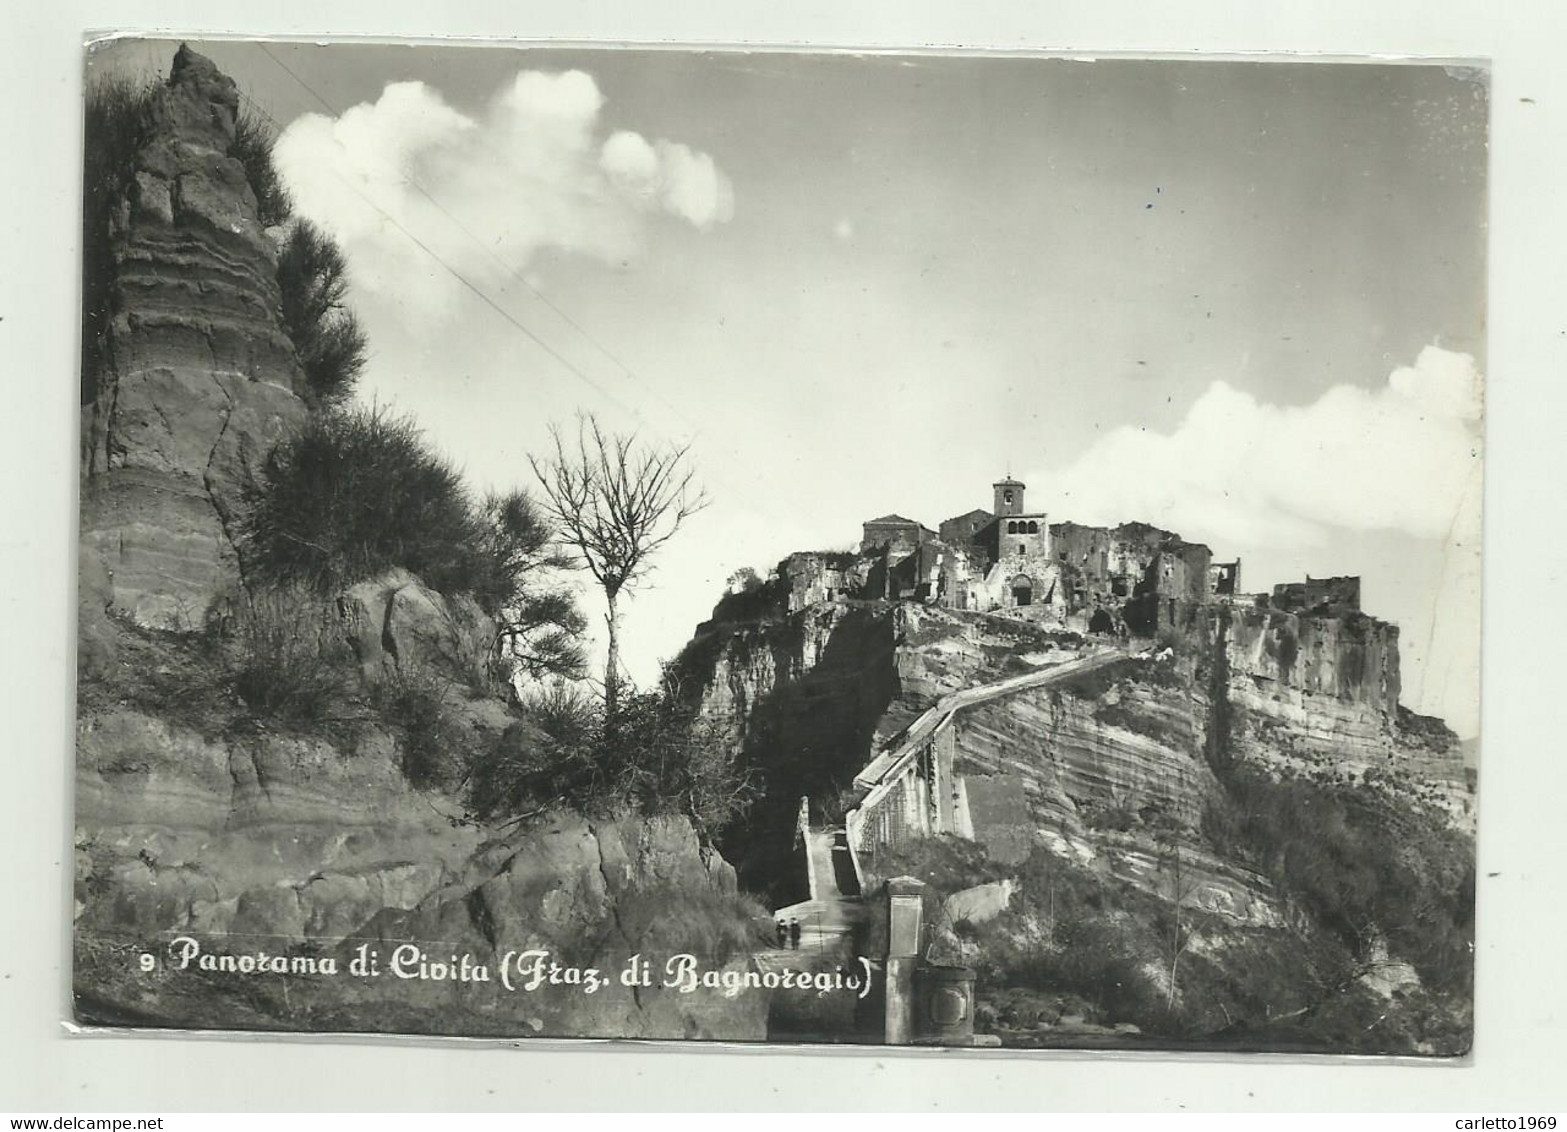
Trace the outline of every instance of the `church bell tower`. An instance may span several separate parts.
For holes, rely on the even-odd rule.
[[[1024,501],[1025,483],[1008,477],[994,483],[994,499],[993,514],[1000,517],[1025,513]]]

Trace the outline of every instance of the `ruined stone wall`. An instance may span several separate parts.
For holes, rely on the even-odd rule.
[[[1155,560],[1155,591],[1162,597],[1202,603],[1207,598],[1211,553],[1207,547],[1200,544],[1181,543],[1167,546],[1158,553]]]
[[[982,531],[994,518],[989,511],[977,510],[946,520],[939,525],[938,534],[941,541],[951,546],[965,548],[975,541]]]
[[[971,544],[944,544],[938,563],[939,574],[937,595],[940,604],[953,609],[966,610],[983,608],[982,593],[984,585],[985,565],[982,551]]]
[[[787,611],[793,613],[820,603],[858,596],[868,580],[871,565],[868,559],[850,555],[803,552],[790,555],[779,567],[778,574],[786,582],[788,588]]]
[[[1043,554],[1011,557],[998,562],[989,571],[980,590],[980,611],[1003,613],[1057,626],[1064,625],[1068,610],[1067,588],[1062,584],[1060,567]],[[1024,578],[1028,581],[1029,600],[1025,603],[1020,602],[1018,587]]]
[[[1086,526],[1070,522],[1051,524],[1051,538],[1058,560],[1082,571],[1086,577],[1101,578],[1110,576],[1109,555],[1112,539],[1109,529]]]
[[[1273,606],[1286,612],[1322,614],[1333,616],[1361,612],[1360,581],[1359,576],[1346,576],[1321,579],[1308,578],[1303,582],[1277,584],[1274,588],[1271,600]]]
[[[1241,593],[1241,561],[1237,559],[1228,563],[1211,562],[1209,569],[1209,591],[1213,596],[1232,597]]]
[[[861,551],[876,548],[885,548],[891,558],[900,558],[915,551],[927,538],[935,538],[934,533],[912,522],[885,523],[872,521],[862,524]]]

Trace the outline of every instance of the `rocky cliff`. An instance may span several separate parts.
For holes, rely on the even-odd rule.
[[[805,897],[804,876],[793,842],[800,797],[809,795],[820,809],[841,817],[840,795],[864,763],[866,753],[889,723],[898,679],[895,667],[895,620],[889,609],[838,602],[822,603],[790,615],[785,594],[759,594],[742,603],[723,602],[714,621],[702,625],[673,668],[702,714],[726,732],[742,766],[753,775],[763,792],[743,825],[719,840],[726,857],[735,863],[747,888],[768,895],[776,906]]]
[[[746,963],[755,908],[738,893],[733,872],[680,817],[597,821],[558,811],[500,826],[467,815],[449,765],[525,725],[484,675],[495,626],[469,598],[439,593],[397,568],[332,594],[268,591],[249,583],[235,530],[259,461],[308,415],[293,347],[280,322],[275,250],[234,147],[238,91],[209,61],[182,47],[167,82],[152,95],[147,129],[107,223],[110,309],[103,347],[84,376],[76,832],[76,999],[81,1020],[200,1027],[383,1029],[449,1033],[761,1038],[767,996],[640,994],[617,985],[593,996],[558,987],[517,995],[483,984],[235,974],[177,969],[177,939],[192,939],[211,957],[349,958],[367,940],[387,951],[406,943],[494,968],[508,952],[547,947],[564,963],[613,969],[633,953],[695,952],[710,967]]]
[[[1354,783],[1399,803],[1439,807],[1456,828],[1474,833],[1474,795],[1457,737],[1439,720],[1420,717],[1399,706],[1398,627],[1358,613],[1329,617],[1311,617],[1241,606],[1221,606],[1203,623],[1209,649],[1222,653],[1227,742],[1234,757],[1276,774],[1325,783]]]
[[[232,590],[239,566],[230,528],[248,475],[273,443],[305,414],[294,389],[300,375],[292,344],[278,322],[277,251],[257,218],[256,199],[234,150],[238,89],[207,60],[182,47],[168,81],[152,99],[147,143],[136,154],[127,192],[109,219],[112,303],[102,369],[91,375],[83,423],[81,534],[85,631],[96,641],[98,616],[107,608],[149,628],[198,628],[221,595]]]
[[[1049,1016],[1039,997],[1054,995],[1055,1012],[1165,1029],[1165,1039],[1284,1047],[1449,1052],[1466,1045],[1468,955],[1464,944],[1472,910],[1473,799],[1456,739],[1439,721],[1418,719],[1398,706],[1397,628],[1356,612],[1318,616],[1257,609],[1248,598],[1200,605],[1185,631],[1130,645],[1128,658],[1057,686],[1021,689],[955,713],[953,765],[971,836],[878,844],[860,858],[870,879],[914,872],[946,892],[1005,882],[1017,893],[1012,909],[981,928],[943,929],[953,957],[978,968],[994,1026],[1010,1044],[1072,1044],[1072,1032],[1018,1025],[1018,1014]],[[772,825],[752,825],[741,871],[799,868],[786,852],[800,795],[810,796],[813,820],[830,826],[858,802],[852,776],[942,697],[1071,660],[1093,641],[1014,619],[911,602],[801,601],[793,576],[718,607],[682,658],[693,693],[778,793]],[[1113,989],[1131,980],[1150,988],[1141,1004]]]

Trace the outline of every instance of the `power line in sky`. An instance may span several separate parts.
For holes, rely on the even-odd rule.
[[[340,173],[333,169],[333,175],[350,191],[483,303],[538,346],[591,389],[636,419],[641,421],[641,414],[585,373],[568,358],[503,307],[478,284],[448,262],[404,225]],[[253,98],[245,94],[246,102],[280,132],[283,125]]]
[[[403,182],[417,192],[480,250],[545,306],[560,318],[629,378],[640,385],[696,433],[699,429],[681,410],[594,336],[584,326],[527,280],[521,269],[508,264],[490,245],[467,227],[426,188],[405,169],[398,169]],[[336,119],[342,114],[331,102],[276,55],[263,43],[257,43],[259,49]],[[574,373],[583,376],[576,367],[561,359]],[[540,341],[536,335],[525,329],[531,339]],[[552,355],[560,359],[559,353],[546,346]],[[450,266],[440,261],[447,270],[455,272]],[[631,411],[638,420],[641,414]]]
[[[600,384],[506,309],[479,284],[464,275],[340,173],[333,171],[338,180],[476,297],[595,392],[639,423],[646,423],[642,413]],[[468,238],[590,344],[688,426],[693,441],[702,436],[702,429],[657,389],[594,337],[585,327],[526,280],[520,271],[505,263],[485,242],[459,221],[405,170],[398,170],[405,183],[417,191]],[[343,113],[263,43],[254,44],[335,119]],[[721,444],[706,449],[745,478],[761,484],[764,479],[750,463]],[[242,95],[280,134],[285,127],[252,97]],[[342,149],[342,142],[334,137],[334,142]]]

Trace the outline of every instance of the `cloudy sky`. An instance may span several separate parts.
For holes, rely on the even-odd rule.
[[[215,43],[202,46],[284,130],[277,157],[301,211],[336,233],[351,257],[354,301],[371,335],[373,358],[360,395],[412,412],[479,486],[525,485],[549,424],[586,408],[614,427],[690,442],[713,503],[670,548],[627,616],[628,664],[644,682],[688,638],[736,567],[766,567],[793,549],[850,546],[862,519],[894,510],[930,523],[990,502],[989,483],[1008,470],[1028,481],[1030,507],[1085,522],[1152,521],[1242,560],[1248,590],[1309,574],[1361,573],[1367,610],[1402,624],[1406,703],[1476,733],[1487,90],[1474,73],[1427,66],[714,53]],[[99,52],[93,68],[165,71],[174,45],[138,43]]]

